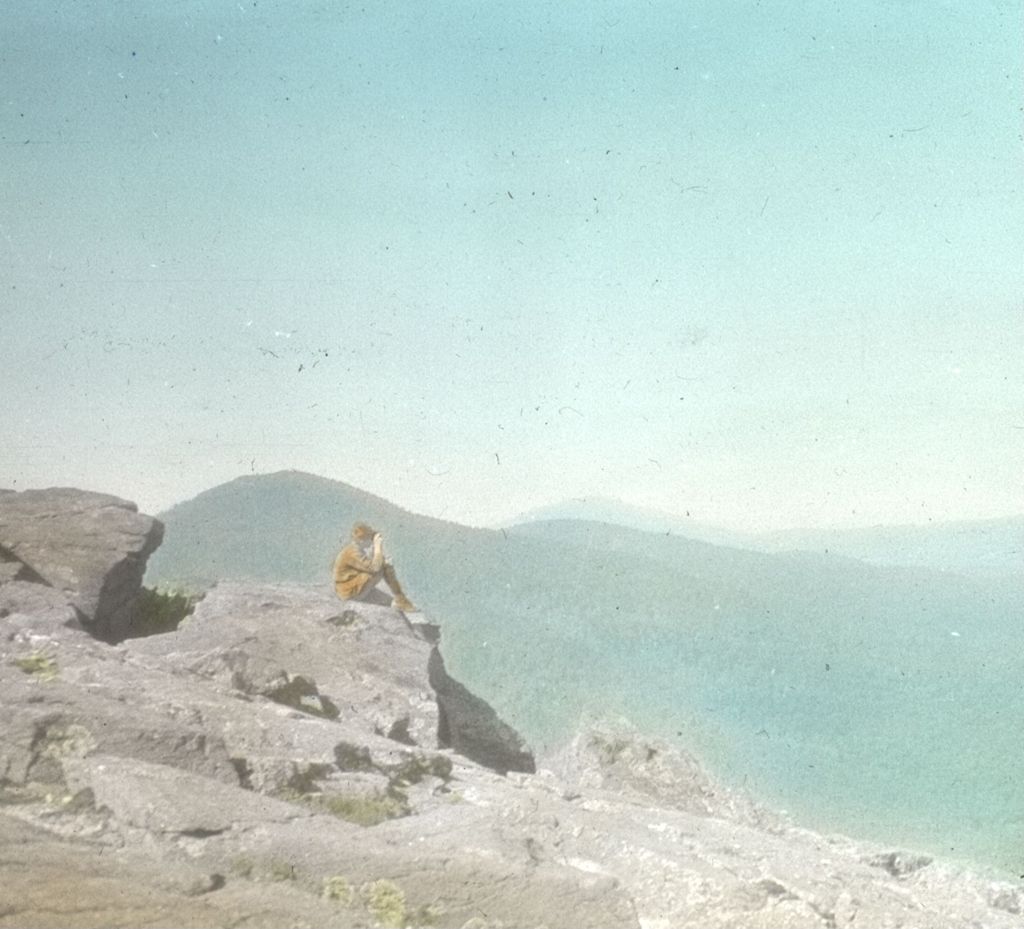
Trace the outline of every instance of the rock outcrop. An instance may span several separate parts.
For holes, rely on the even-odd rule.
[[[14,592],[14,605],[5,589],[11,581],[43,585],[63,594],[81,622],[94,636],[113,642],[129,634],[133,605],[144,575],[146,560],[162,541],[163,526],[151,517],[139,514],[134,504],[112,496],[67,488],[0,494],[0,601],[0,613],[21,610],[22,592]]]
[[[599,719],[584,725],[564,750],[548,759],[549,766],[556,771],[568,788],[581,792],[610,794],[621,800],[679,810],[699,816],[713,817],[766,828],[779,823],[779,818],[756,805],[746,795],[728,790],[715,783],[693,756],[661,740],[648,738],[636,730],[625,720]]]
[[[383,606],[339,603],[331,590],[295,585],[218,584],[175,632],[108,645],[79,628],[63,589],[22,572],[39,569],[20,557],[0,590],[13,607],[0,620],[0,701],[8,720],[0,730],[0,927],[134,925],[560,927],[873,927],[1018,926],[1024,901],[1020,883],[984,877],[909,850],[880,847],[803,830],[719,785],[685,752],[619,724],[596,723],[539,767],[512,728],[445,671],[435,629]],[[32,556],[53,578],[61,575],[41,548]]]
[[[510,771],[533,773],[537,770],[535,759],[518,733],[499,718],[492,707],[448,675],[440,650],[436,646],[431,649],[428,665],[428,678],[437,698],[439,715],[438,728],[439,743],[482,765],[504,774]]]
[[[566,906],[588,926],[635,926],[633,902],[613,877],[584,873],[555,860],[537,860],[529,844],[494,825],[508,814],[500,795],[506,779],[439,745],[438,714],[426,671],[432,646],[396,610],[359,604],[343,609],[331,592],[292,586],[214,588],[177,632],[110,646],[62,625],[43,632],[38,625],[8,616],[0,646],[0,700],[19,722],[0,735],[0,813],[64,839],[75,838],[98,854],[134,850],[136,869],[154,862],[183,872],[212,896],[243,881],[263,889],[269,904],[279,883],[306,893],[317,918],[306,925],[463,925],[477,918],[488,925],[553,925]],[[12,910],[12,925],[42,924],[28,908]],[[499,794],[478,804],[464,794],[480,789]]]

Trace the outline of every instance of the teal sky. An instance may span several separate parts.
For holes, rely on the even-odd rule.
[[[52,2],[0,0],[0,329],[3,339],[0,487],[74,485],[123,494],[153,512],[243,473],[299,468],[350,482],[422,513],[483,525],[568,496],[603,495],[741,529],[958,519],[1020,513],[1024,426],[1024,195],[1020,2],[659,2],[515,3]]]

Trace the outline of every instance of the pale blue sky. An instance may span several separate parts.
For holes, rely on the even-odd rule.
[[[0,486],[80,485],[127,495],[152,512],[243,473],[299,468],[355,484],[417,511],[482,525],[567,496],[611,496],[742,529],[980,517],[1020,512],[1024,401],[1024,202],[1020,2],[661,2],[518,3],[0,2],[0,322],[3,338]]]

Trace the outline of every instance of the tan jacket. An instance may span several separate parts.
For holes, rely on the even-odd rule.
[[[349,599],[359,596],[369,586],[380,578],[384,565],[383,552],[377,552],[368,559],[359,546],[354,542],[344,547],[335,560],[333,573],[335,589],[340,598]]]

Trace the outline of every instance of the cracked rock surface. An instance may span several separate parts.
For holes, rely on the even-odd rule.
[[[592,725],[556,756],[535,760],[514,730],[444,670],[436,628],[415,625],[390,607],[339,603],[328,586],[220,584],[175,632],[110,645],[69,619],[67,593],[16,568],[0,576],[10,606],[0,621],[0,872],[0,927],[113,926],[229,926],[680,927],[1019,927],[1024,900],[1020,884],[915,853],[812,832],[715,783],[692,756],[616,721]]]

